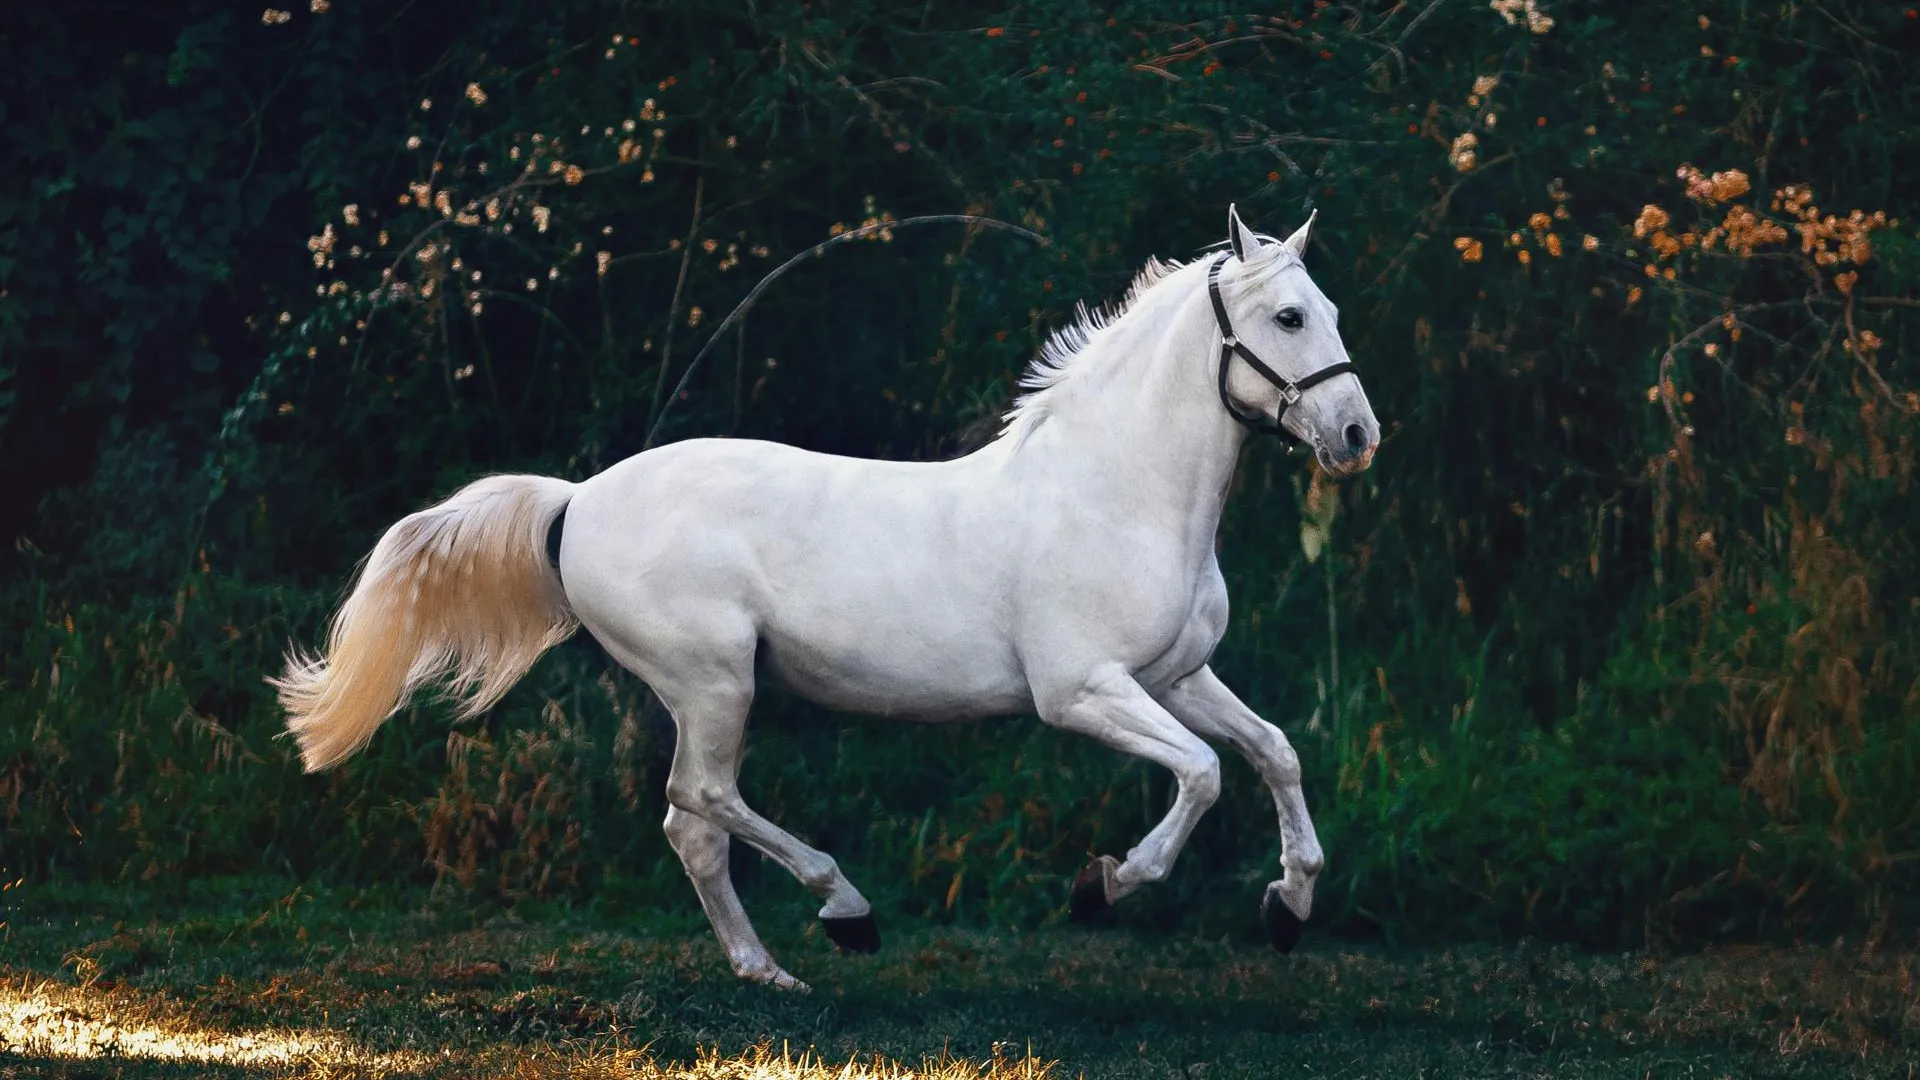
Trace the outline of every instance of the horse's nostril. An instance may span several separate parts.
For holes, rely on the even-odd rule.
[[[1344,437],[1348,450],[1353,453],[1358,453],[1366,448],[1367,442],[1365,430],[1360,424],[1355,423],[1347,426],[1344,431]]]

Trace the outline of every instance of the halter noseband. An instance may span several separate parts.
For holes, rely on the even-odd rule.
[[[1221,353],[1218,368],[1218,388],[1221,401],[1229,414],[1255,434],[1285,435],[1285,430],[1279,419],[1291,405],[1297,402],[1305,391],[1338,375],[1355,371],[1351,361],[1341,361],[1318,370],[1295,382],[1279,374],[1236,338],[1220,292],[1219,275],[1230,253],[1222,253],[1211,265],[1208,272],[1208,291],[1215,318],[1222,335]],[[1230,362],[1236,354],[1281,392],[1281,404],[1275,420],[1268,421],[1263,415],[1245,413],[1230,397],[1227,387]]]

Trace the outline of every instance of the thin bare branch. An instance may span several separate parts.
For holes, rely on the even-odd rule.
[[[673,401],[678,400],[701,363],[724,333],[743,318],[770,284],[799,263],[823,253],[828,248],[880,232],[937,223],[960,223],[1003,230],[1023,236],[1043,246],[1051,246],[1052,242],[1046,237],[1023,227],[995,219],[971,214],[937,214],[920,216],[859,227],[829,238],[788,259],[764,277],[717,327],[664,401],[649,430],[643,449],[653,447]]]

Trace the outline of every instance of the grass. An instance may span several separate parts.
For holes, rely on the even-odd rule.
[[[698,916],[637,913],[629,922],[562,910],[478,910],[462,902],[409,903],[374,893],[317,893],[262,880],[197,883],[186,900],[160,913],[140,892],[16,889],[0,962],[0,1076],[9,1077],[752,1077],[770,1080],[916,1076],[933,1080],[1092,1077],[1210,1080],[1290,1074],[1328,1077],[1909,1076],[1920,1053],[1920,999],[1911,977],[1918,955],[1846,946],[1726,949],[1691,955],[1585,954],[1563,948],[1475,945],[1440,951],[1390,951],[1315,939],[1290,958],[1242,944],[1057,927],[1025,933],[956,930],[896,917],[882,926],[891,938],[875,958],[839,956],[818,933],[799,900],[757,905],[771,947],[814,991],[792,996],[737,982]]]

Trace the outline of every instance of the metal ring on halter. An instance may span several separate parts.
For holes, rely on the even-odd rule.
[[[1247,362],[1255,371],[1280,391],[1282,402],[1278,415],[1283,416],[1287,408],[1297,403],[1305,391],[1338,375],[1355,371],[1351,361],[1342,361],[1320,369],[1297,381],[1282,376],[1239,341],[1233,330],[1219,287],[1220,272],[1229,254],[1224,252],[1209,266],[1208,277],[1209,298],[1223,339],[1218,370],[1218,391],[1224,407],[1231,416],[1257,434],[1281,435],[1287,433],[1277,417],[1270,421],[1262,415],[1245,413],[1232,399],[1227,388],[1229,365],[1236,355]]]

